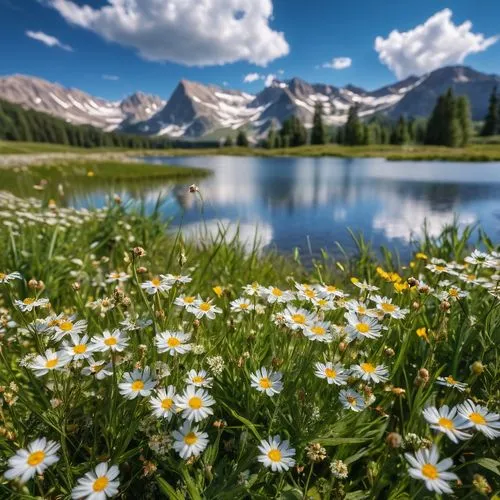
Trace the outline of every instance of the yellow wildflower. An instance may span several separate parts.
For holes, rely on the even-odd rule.
[[[428,336],[427,335],[427,331],[425,327],[421,327],[416,330],[416,333],[418,337],[425,338],[423,339],[427,342],[429,342]]]
[[[220,298],[222,296],[223,292],[223,288],[221,286],[217,285],[218,286],[213,287],[213,290],[216,295]]]

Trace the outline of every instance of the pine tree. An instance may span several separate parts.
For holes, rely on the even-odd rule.
[[[462,143],[462,131],[460,122],[458,118],[456,100],[450,87],[445,96],[445,111],[443,127],[444,133],[444,140],[443,144],[449,147],[459,147]]]
[[[500,115],[499,100],[497,94],[497,87],[495,86],[492,91],[490,97],[488,110],[481,133],[482,136],[489,136],[494,135],[500,132],[500,122],[499,113]]]
[[[313,124],[311,134],[311,145],[322,145],[326,143],[326,131],[322,120],[323,108],[321,102],[316,102],[313,120]]]
[[[240,130],[237,136],[236,143],[237,146],[242,147],[247,147],[249,146],[249,142],[245,131],[244,130]]]
[[[269,148],[277,148],[276,144],[278,135],[277,136],[276,130],[274,126],[274,124],[271,124],[270,130],[269,130],[266,142],[266,147]]]
[[[446,120],[446,103],[445,96],[441,95],[438,99],[427,125],[425,144],[434,145],[441,145],[445,144],[445,135],[443,130],[443,126]]]
[[[232,147],[234,145],[232,137],[229,134],[226,138],[224,145],[226,147]]]
[[[352,106],[349,110],[348,114],[348,118],[346,124],[344,128],[344,143],[351,146],[358,145],[362,144],[364,139],[363,127],[359,119],[358,114],[357,106]]]
[[[456,104],[457,110],[457,114],[461,129],[462,140],[460,146],[466,146],[470,139],[472,129],[472,125],[469,99],[465,96],[460,96],[457,100]]]

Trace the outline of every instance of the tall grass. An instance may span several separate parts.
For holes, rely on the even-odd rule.
[[[399,263],[388,250],[378,259],[361,237],[354,235],[358,253],[336,260],[325,254],[309,270],[300,265],[300,257],[286,258],[242,242],[223,228],[216,234],[201,233],[197,240],[185,241],[181,233],[172,235],[156,210],[149,216],[128,211],[120,203],[95,212],[43,208],[39,202],[2,195],[0,273],[19,272],[23,277],[0,285],[2,319],[0,381],[3,398],[0,433],[0,470],[5,471],[13,454],[41,436],[59,443],[59,461],[25,484],[0,478],[1,498],[68,498],[81,476],[103,461],[117,466],[120,498],[265,499],[394,499],[433,498],[423,482],[409,476],[405,454],[436,445],[442,457],[451,457],[460,482],[449,482],[458,498],[480,498],[481,492],[498,491],[498,450],[494,440],[469,427],[470,438],[456,443],[431,429],[421,413],[425,407],[456,406],[469,399],[494,411],[500,402],[498,341],[500,333],[498,248],[483,234],[480,241],[487,253],[486,261],[469,259],[468,233],[449,226],[438,238],[425,237],[411,262]],[[207,391],[215,401],[212,414],[198,423],[198,430],[208,433],[208,445],[201,454],[182,460],[173,448],[173,433],[185,420],[179,410],[169,419],[152,416],[151,395],[128,400],[119,393],[125,372],[150,367],[159,388],[171,385],[182,394],[189,370],[205,370],[213,380]],[[61,324],[85,319],[85,331],[91,339],[118,328],[128,335],[128,346],[122,353],[95,352],[93,358],[107,363],[110,375],[101,380],[81,373],[89,362],[74,360],[39,377],[32,367],[33,355],[72,344]],[[283,473],[273,472],[258,461],[260,441],[279,434],[295,451],[295,464]],[[376,324],[383,327],[378,338],[352,339],[345,313],[360,307],[349,300],[363,301]],[[159,333],[180,330],[191,335],[189,353],[172,356],[158,351],[155,339]],[[272,398],[251,386],[251,375],[262,367],[281,373],[283,386]],[[346,385],[341,387],[315,376],[315,363],[337,362],[346,369]],[[193,311],[200,313],[204,301],[215,308],[215,319],[199,317],[174,303],[180,295],[200,296]],[[364,381],[350,368],[363,362],[387,368],[387,379]],[[338,396],[347,386],[358,394],[363,411],[347,410]],[[333,337],[327,342],[313,341],[308,324],[321,320]],[[50,299],[50,305],[24,312],[18,302],[28,297]],[[385,315],[373,296],[389,297],[396,307]],[[150,294],[143,284],[157,276],[166,289]],[[249,313],[235,311],[234,299],[248,297]],[[279,287],[287,300],[275,303],[268,286]],[[192,278],[188,284],[170,281],[179,274]],[[294,314],[311,315],[304,326]],[[437,377],[450,377],[452,384],[440,385]],[[367,291],[364,280],[379,290]],[[140,328],[129,329],[130,323],[139,321]],[[120,282],[112,273],[123,272]],[[316,299],[330,295],[326,303]],[[400,310],[401,319],[390,315]]]

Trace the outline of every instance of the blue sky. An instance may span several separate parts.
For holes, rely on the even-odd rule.
[[[308,0],[163,0],[0,0],[0,44],[3,49],[0,61],[0,74],[24,73],[37,76],[111,99],[119,99],[139,89],[168,98],[178,81],[183,78],[256,92],[275,76],[284,79],[298,76],[308,81],[344,85],[350,82],[371,90],[413,73],[423,73],[437,67],[462,61],[478,70],[490,73],[500,73],[500,42],[495,39],[500,33],[500,3],[489,0],[420,0],[416,2],[407,0]]]

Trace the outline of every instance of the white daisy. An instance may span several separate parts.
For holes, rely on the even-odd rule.
[[[295,283],[297,290],[296,294],[298,299],[301,300],[313,301],[315,299],[319,298],[319,293],[316,285],[303,284]]]
[[[156,381],[152,379],[150,367],[145,367],[144,370],[140,370],[136,369],[132,372],[128,372],[124,373],[123,378],[124,382],[118,384],[119,386],[119,392],[127,399],[134,399],[138,396],[146,397],[150,395],[156,384]]]
[[[182,332],[168,331],[161,332],[156,335],[155,340],[158,352],[162,353],[166,352],[172,356],[179,354],[184,354],[190,351],[192,347],[188,342],[192,334],[187,334]]]
[[[58,351],[54,351],[51,349],[47,349],[43,355],[37,355],[31,363],[30,362],[29,368],[34,371],[36,376],[40,377],[46,374],[50,371],[56,370],[60,370],[71,361],[71,357],[63,350]]]
[[[489,267],[488,265],[489,261],[493,260],[492,256],[486,253],[480,251],[476,249],[477,250],[474,250],[470,256],[465,257],[464,261],[472,265],[484,266]]]
[[[192,368],[187,375],[185,380],[187,384],[192,385],[198,387],[206,387],[208,388],[212,387],[213,378],[208,376],[207,372],[204,370],[197,371]]]
[[[72,499],[77,500],[83,499],[90,500],[104,500],[109,497],[113,497],[118,493],[118,489],[120,482],[116,479],[119,475],[119,468],[115,465],[109,467],[108,462],[101,462],[94,469],[86,473],[83,477],[78,479],[77,484],[73,489],[71,493]]]
[[[9,273],[10,274],[0,272],[0,284],[6,283],[4,284],[6,284],[15,279],[17,279],[21,280],[22,278],[21,274],[19,272],[15,272]]]
[[[312,300],[312,304],[319,310],[322,311],[331,311],[336,309],[337,307],[334,302],[332,298],[325,298],[319,297]]]
[[[254,309],[254,307],[251,301],[245,298],[239,298],[235,300],[234,300],[230,303],[231,309],[231,311],[235,312],[239,312],[250,313],[250,311]]]
[[[200,300],[197,301],[194,308],[193,314],[197,317],[195,318],[200,319],[206,316],[207,318],[212,320],[215,319],[216,315],[222,313],[221,309],[213,304],[212,303],[212,299],[207,299],[206,301]]]
[[[315,365],[315,375],[320,378],[327,380],[328,384],[334,384],[339,386],[347,384],[348,373],[340,363],[335,364],[328,362],[325,364],[318,361]]]
[[[141,288],[144,289],[147,294],[153,295],[159,292],[163,292],[167,291],[171,289],[171,284],[165,280],[164,280],[159,277],[156,277],[152,279],[145,282],[141,284]]]
[[[453,462],[449,457],[439,462],[438,448],[434,446],[430,449],[420,449],[413,455],[409,453],[405,453],[405,457],[410,465],[409,473],[412,478],[423,480],[427,489],[435,492],[439,494],[446,493],[453,494],[453,489],[449,486],[448,481],[455,481],[459,479],[456,474],[446,471],[453,466]]]
[[[183,284],[191,283],[192,279],[190,276],[186,275],[176,275],[168,274],[166,275],[161,275],[160,277],[165,281],[171,285],[178,283]]]
[[[473,427],[490,439],[494,439],[500,436],[500,415],[489,411],[486,407],[474,404],[472,400],[468,400],[457,406],[458,413],[466,419],[468,423],[468,427]]]
[[[17,299],[14,301],[15,306],[22,312],[31,312],[34,308],[41,307],[46,307],[49,303],[49,299],[45,298],[39,298],[39,299],[28,297],[21,301]]]
[[[357,377],[367,382],[371,381],[377,383],[384,382],[388,380],[389,373],[387,368],[383,365],[375,365],[371,363],[366,362],[358,365],[352,365],[350,369],[352,374]]]
[[[107,377],[112,375],[112,364],[103,360],[95,361],[91,356],[87,360],[88,365],[82,369],[82,375],[87,376],[93,375],[98,380],[102,380]]]
[[[284,320],[287,327],[293,330],[298,330],[296,329],[304,330],[309,322],[312,320],[312,314],[308,311],[304,309],[298,308],[291,306],[287,306],[287,307],[283,314]]]
[[[183,418],[192,421],[198,422],[213,414],[213,411],[210,407],[215,404],[215,400],[210,396],[206,390],[192,386],[187,386],[182,395],[177,395],[175,399],[175,404],[177,409],[182,411]]]
[[[402,319],[408,314],[409,310],[407,309],[402,309],[398,306],[392,303],[392,299],[387,297],[381,297],[379,294],[374,296],[370,297],[372,301],[376,303],[377,309],[381,311],[385,315],[387,315],[395,319]]]
[[[258,461],[262,463],[266,467],[270,468],[274,472],[285,472],[295,465],[295,450],[289,446],[289,441],[286,440],[282,441],[279,435],[260,441],[258,448],[261,453],[257,458]]]
[[[465,383],[460,382],[456,380],[450,375],[446,377],[438,377],[436,381],[437,384],[440,385],[454,388],[462,392],[467,388],[467,384]]]
[[[175,299],[174,302],[175,305],[185,308],[188,312],[195,313],[196,309],[196,298],[195,296],[185,295],[181,295]]]
[[[339,400],[344,408],[354,410],[352,411],[358,412],[362,411],[366,406],[364,398],[357,392],[351,389],[347,389],[345,390],[341,390],[339,396]]]
[[[342,298],[346,297],[346,294],[335,286],[333,285],[322,285],[318,287],[319,294],[321,297],[334,299],[335,298]]]
[[[447,435],[454,443],[458,443],[459,440],[469,439],[471,436],[461,430],[470,427],[466,419],[462,416],[457,414],[459,408],[455,407],[450,409],[446,404],[438,409],[435,407],[428,407],[423,410],[423,415],[425,419],[430,425],[431,428]]]
[[[352,299],[344,303],[344,307],[350,312],[354,313],[358,315],[362,315],[372,317],[378,317],[377,311],[368,307],[364,302]]]
[[[96,349],[96,344],[90,344],[87,334],[80,338],[77,334],[71,334],[71,342],[66,342],[62,344],[67,354],[73,358],[73,360],[79,360],[88,358],[92,356],[92,352]]]
[[[119,272],[113,271],[115,272],[112,272],[106,276],[106,283],[126,282],[129,278],[128,274],[124,272]]]
[[[333,341],[333,336],[330,331],[330,323],[314,320],[309,323],[306,326],[303,330],[304,335],[308,338],[313,341],[325,342],[326,343]]]
[[[351,312],[349,312],[344,315],[348,322],[345,329],[349,340],[351,341],[355,339],[374,339],[381,336],[382,327],[376,319],[365,316],[358,316]]]
[[[373,285],[368,284],[365,279],[362,283],[360,280],[354,277],[350,279],[352,280],[351,281],[355,286],[364,291],[368,291],[370,292],[379,290],[379,288]]]
[[[255,373],[251,374],[251,386],[256,389],[260,392],[264,392],[271,397],[282,391],[283,385],[281,381],[283,375],[279,372],[275,372],[271,370],[267,371],[265,367],[260,368]]]
[[[260,294],[266,299],[268,303],[285,303],[289,302],[293,300],[293,294],[289,291],[285,291],[280,289],[276,287],[271,286],[269,287],[261,287]]]
[[[208,444],[208,434],[204,432],[198,432],[198,426],[191,427],[191,421],[185,421],[182,427],[172,433],[174,440],[173,447],[179,454],[181,458],[185,460],[193,456],[199,456],[204,451]]]
[[[26,449],[17,450],[15,455],[9,458],[8,463],[9,469],[3,474],[8,481],[18,477],[21,483],[25,483],[36,474],[41,475],[48,467],[57,462],[59,458],[56,454],[61,445],[53,441],[47,441],[44,436],[31,442]]]
[[[253,283],[246,285],[243,287],[243,291],[246,295],[250,296],[254,296],[258,294],[259,294],[261,288],[262,288],[257,282],[253,282]]]
[[[128,345],[128,338],[126,334],[117,329],[116,329],[111,332],[108,330],[104,330],[102,336],[97,336],[92,338],[92,342],[95,346],[95,350],[101,352],[109,351],[118,352],[122,352]]]
[[[166,390],[162,388],[158,389],[155,394],[150,400],[150,403],[153,409],[153,415],[158,418],[162,418],[170,421],[173,415],[175,415],[175,407],[174,402],[176,395],[176,390],[173,385],[169,385]]]
[[[81,334],[85,332],[87,328],[87,321],[85,320],[74,321],[74,318],[67,318],[59,320],[53,327],[54,333],[54,340],[59,341],[68,335],[77,334],[77,335]]]

